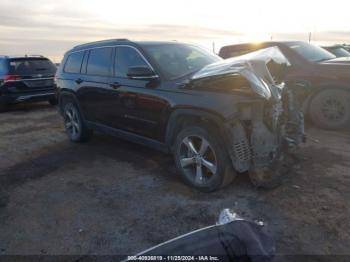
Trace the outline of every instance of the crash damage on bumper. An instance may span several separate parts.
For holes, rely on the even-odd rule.
[[[249,171],[250,178],[255,186],[273,187],[282,173],[283,165],[287,154],[296,149],[298,145],[305,141],[304,126],[304,116],[296,98],[295,90],[291,87],[286,86],[282,81],[284,71],[290,64],[277,47],[272,47],[243,56],[230,59],[206,67],[193,76],[194,81],[218,77],[228,77],[237,75],[246,79],[255,95],[252,99],[239,103],[237,113],[226,124],[226,129],[228,140],[228,149],[235,169],[239,172]]]

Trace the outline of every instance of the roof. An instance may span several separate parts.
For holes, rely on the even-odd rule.
[[[182,44],[184,43],[180,42],[173,40],[175,41],[135,41],[135,43],[140,45],[143,46],[157,45],[172,44]]]
[[[13,59],[29,58],[43,58],[47,59],[47,58],[41,55],[0,55],[0,58]]]
[[[104,40],[92,42],[86,43],[73,47],[73,50],[79,50],[83,49],[96,47],[103,46],[107,44],[112,44],[110,45],[117,44],[118,44],[122,42],[129,42],[129,40],[127,39],[106,39],[108,40]]]
[[[152,45],[171,44],[181,44],[181,43],[174,41],[131,41],[127,39],[109,39],[105,40],[93,42],[82,44],[74,47],[71,51],[77,51],[92,48],[104,46],[109,45],[115,45],[128,43],[129,44],[139,45],[143,46]]]
[[[264,46],[278,46],[282,44],[288,44],[302,42],[304,41],[264,41],[266,42],[261,42],[253,43],[255,42],[247,43],[236,44],[228,45],[221,48],[224,49],[228,49],[232,47],[245,46],[257,46],[255,47]]]

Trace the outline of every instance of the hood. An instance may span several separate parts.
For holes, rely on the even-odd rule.
[[[240,75],[247,79],[254,92],[269,100],[272,96],[280,99],[280,94],[279,90],[283,88],[284,85],[282,81],[286,70],[290,63],[286,57],[282,53],[278,47],[271,47],[241,56],[228,59],[208,65],[193,75],[191,80],[196,80],[218,76],[231,75]]]
[[[350,57],[339,57],[341,58],[337,58],[324,61],[315,64],[316,68],[315,68],[317,73],[321,76],[326,79],[329,79],[333,81],[335,78],[340,81],[345,81],[347,84],[350,78],[349,72],[350,68]]]
[[[326,65],[333,64],[338,64],[349,65],[350,63],[350,57],[338,57],[340,58],[336,58],[320,62],[320,64],[328,64]]]

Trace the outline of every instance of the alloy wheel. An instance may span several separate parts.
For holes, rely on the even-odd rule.
[[[212,147],[206,139],[202,137],[198,136],[189,136],[184,138],[181,144],[180,149],[180,159],[179,157],[180,164],[183,169],[185,173],[195,184],[202,185],[206,184],[207,182],[217,174],[217,159],[214,151]]]
[[[77,138],[80,134],[81,129],[80,126],[80,122],[77,110],[76,109],[72,104],[71,104],[67,106],[64,113],[64,121],[65,127],[71,138],[73,139]]]

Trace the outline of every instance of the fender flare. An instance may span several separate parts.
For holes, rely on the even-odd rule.
[[[62,101],[64,97],[68,97],[74,101],[77,106],[80,113],[83,119],[85,120],[85,116],[84,115],[77,97],[76,98],[76,94],[72,91],[68,90],[65,89],[60,91],[58,96],[59,110],[61,114],[63,113],[62,102]]]
[[[178,124],[177,118],[178,119],[181,117],[195,117],[203,120],[204,121],[210,121],[215,123],[220,129],[221,134],[224,130],[224,120],[219,116],[214,113],[203,111],[199,109],[177,109],[171,113],[166,127],[165,138],[165,142],[168,147],[171,148],[173,139],[176,134],[175,133],[175,129]]]

